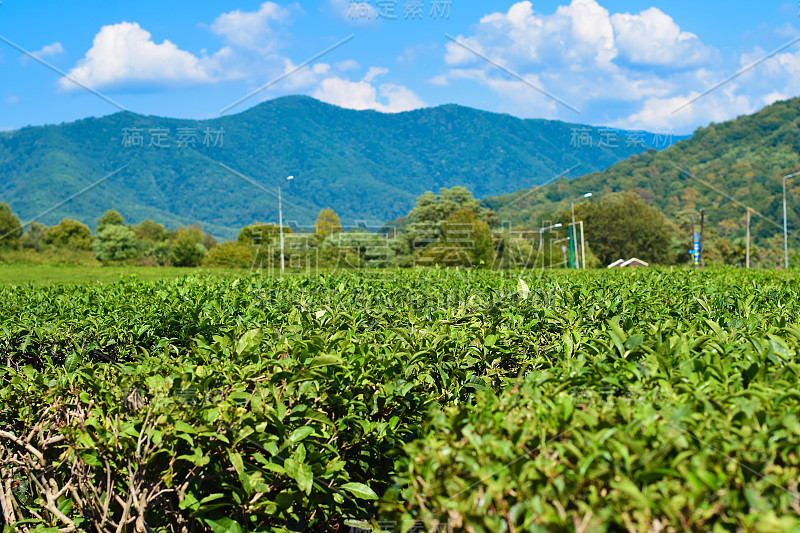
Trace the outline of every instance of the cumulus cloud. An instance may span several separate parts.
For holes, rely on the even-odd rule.
[[[408,87],[393,83],[379,83],[377,79],[389,72],[383,67],[370,67],[362,79],[353,81],[342,74],[360,68],[357,61],[350,59],[331,64],[319,62],[301,68],[277,49],[284,36],[278,36],[276,28],[290,19],[293,11],[300,10],[296,4],[288,8],[266,0],[254,11],[235,10],[221,14],[207,26],[210,32],[220,38],[222,48],[210,55],[204,50],[197,54],[181,49],[171,41],[155,42],[150,33],[135,22],[124,22],[102,27],[95,37],[92,46],[59,83],[61,90],[70,91],[85,86],[100,90],[165,89],[214,83],[234,79],[243,79],[256,86],[290,73],[278,83],[270,87],[270,91],[308,93],[322,100],[353,109],[372,109],[384,112],[400,112],[425,106],[422,100]],[[56,53],[55,45],[43,49],[43,53]],[[348,3],[331,1],[340,8]]]
[[[60,88],[68,91],[80,88],[75,82],[97,89],[104,89],[124,86],[134,86],[148,88],[175,85],[194,85],[214,82],[217,78],[213,69],[230,51],[224,48],[212,57],[198,57],[189,52],[180,49],[168,39],[159,44],[153,41],[151,34],[136,23],[123,22],[118,24],[104,26],[95,37],[91,48],[66,77],[59,80]]]
[[[60,42],[57,41],[47,45],[39,50],[30,53],[30,55],[42,59],[48,57],[52,57],[60,55],[64,53],[64,48]],[[19,60],[23,66],[32,58],[27,55],[22,55]]]
[[[359,64],[357,61],[350,59],[336,63],[334,66],[337,70],[344,72],[345,71],[357,69],[361,66]]]
[[[624,128],[658,130],[665,131],[672,130],[691,131],[698,125],[729,120],[740,115],[753,113],[761,106],[750,97],[742,92],[737,84],[729,84],[716,91],[704,95],[702,92],[693,90],[685,93],[662,97],[645,98],[639,109],[630,115],[620,119],[613,125]]]
[[[389,72],[386,68],[372,67],[361,81],[354,81],[336,76],[328,77],[322,80],[312,96],[322,101],[345,108],[360,110],[374,110],[389,113],[401,112],[424,107],[424,102],[411,90],[404,86],[390,83],[384,83],[377,86],[373,85],[374,79]]]
[[[499,63],[509,67],[558,62],[568,68],[607,67],[617,54],[614,44],[614,35],[608,11],[593,0],[574,0],[568,6],[560,6],[553,15],[542,15],[535,12],[530,1],[526,0],[513,5],[506,13],[493,13],[481,18],[474,36],[459,36],[459,41],[482,55],[487,55]],[[447,44],[446,62],[451,65],[463,65],[482,61],[477,55],[453,42]]]
[[[244,12],[238,9],[234,11],[220,15],[210,26],[212,32],[222,37],[232,46],[262,53],[271,53],[277,46],[277,40],[274,30],[270,27],[270,22],[284,22],[290,15],[290,10],[273,2],[268,1],[263,3],[257,11],[249,12]]]
[[[685,31],[667,14],[653,7],[635,14],[610,12],[596,0],[572,0],[549,13],[538,13],[530,0],[514,3],[507,11],[490,13],[481,18],[469,34],[458,36],[457,40],[466,46],[453,42],[447,43],[444,60],[449,69],[430,79],[430,83],[440,86],[452,85],[454,80],[468,79],[486,87],[500,96],[500,108],[520,115],[600,122],[621,121],[619,113],[632,125],[651,119],[660,126],[670,122],[677,126],[687,122],[662,112],[675,98],[686,97],[692,89],[702,93],[703,82],[700,78],[703,68],[718,60],[716,51],[702,43],[696,35]],[[481,55],[512,71],[530,83],[515,80],[486,61]],[[727,103],[720,102],[715,109],[740,109],[746,107],[740,100]],[[706,111],[703,116],[716,116],[716,111]],[[549,98],[540,91],[548,92],[557,98]]]
[[[637,14],[614,14],[611,19],[618,49],[631,63],[641,65],[669,65],[680,67],[699,65],[707,61],[711,54],[711,49],[702,44],[696,35],[681,30],[671,17],[654,6]]]

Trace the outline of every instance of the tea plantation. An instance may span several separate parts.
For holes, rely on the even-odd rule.
[[[335,272],[317,276],[239,277],[190,276],[172,280],[0,288],[0,499],[5,531],[212,532],[277,531],[585,531],[800,531],[800,278],[792,273],[721,270],[542,272],[499,272],[432,269],[385,273]]]

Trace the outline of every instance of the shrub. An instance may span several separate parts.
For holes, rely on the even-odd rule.
[[[240,268],[246,268],[251,266],[253,262],[253,255],[250,247],[235,241],[219,244],[211,249],[203,262],[204,266],[217,267]]]

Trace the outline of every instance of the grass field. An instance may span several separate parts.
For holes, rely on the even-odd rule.
[[[800,531],[800,326],[800,278],[793,272],[642,270],[577,272],[420,270],[385,273],[333,272],[315,276],[254,276],[163,270],[161,279],[129,278],[111,270],[103,283],[89,283],[76,272],[25,273],[2,267],[3,276],[21,275],[37,284],[0,286],[0,351],[6,364],[0,372],[0,495],[6,522],[22,521],[17,530],[95,526],[98,530],[209,531],[477,531]]]
[[[36,284],[34,285],[105,283],[118,281],[131,276],[143,281],[147,281],[176,278],[189,275],[242,275],[242,271],[222,269],[166,267],[140,267],[136,266],[114,267],[59,266],[55,265],[25,264],[0,264],[0,285],[13,285]]]

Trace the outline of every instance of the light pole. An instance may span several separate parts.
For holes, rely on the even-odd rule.
[[[576,235],[576,231],[575,224],[576,226],[574,207],[574,199],[571,203],[572,234],[572,246],[574,254],[576,267],[577,269],[578,255],[577,240]],[[592,197],[592,193],[587,193],[583,195],[583,198],[588,198]],[[581,262],[583,259],[581,257]]]
[[[784,237],[784,268],[788,270],[789,266],[788,251],[788,240],[787,217],[786,187],[786,180],[799,175],[800,175],[800,172],[795,172],[795,173],[784,176],[782,180],[783,192],[783,215]]]
[[[559,223],[545,227],[542,227],[540,231],[540,243],[539,250],[542,254],[542,272],[544,269],[544,265],[543,242],[543,235],[544,231],[547,231],[556,228],[562,227],[563,223]],[[552,262],[552,245],[551,247],[551,264]]]
[[[750,270],[750,234],[751,212],[751,208],[747,206],[746,216],[747,220],[746,239],[746,268]]]
[[[285,274],[284,273],[285,264],[284,253],[284,239],[282,217],[282,204],[281,191],[281,187],[279,184],[278,188],[279,206],[279,222],[280,244],[280,255],[281,263],[280,261],[281,275]],[[289,176],[285,179],[288,181],[292,180],[295,176]]]
[[[783,218],[784,240],[784,268],[788,270],[789,266],[788,251],[788,240],[787,217],[786,185],[787,179],[800,175],[800,171],[784,176],[782,180],[783,192]]]

